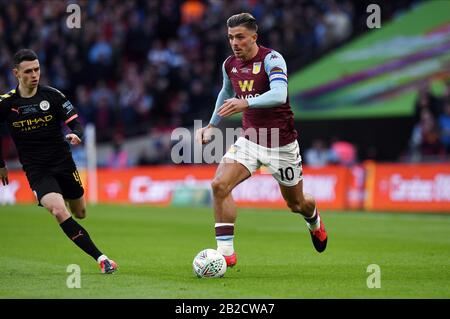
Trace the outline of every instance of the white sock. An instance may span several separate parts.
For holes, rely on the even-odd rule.
[[[234,252],[234,247],[233,243],[234,237],[234,224],[232,223],[216,223],[215,226],[216,233],[217,249],[218,252],[225,256],[229,256],[233,254]],[[224,233],[220,231],[220,228],[224,229],[225,228],[228,230]],[[232,231],[230,231],[230,227],[232,227]]]
[[[229,256],[233,254],[234,252],[233,239],[225,241],[219,240],[217,240],[217,251],[223,255],[225,256]]]
[[[310,224],[310,223],[306,221],[307,227],[311,230],[313,231],[319,228],[320,228],[320,215],[317,214],[317,209],[315,207],[313,215],[309,218],[313,218],[317,215],[317,218],[315,222]]]

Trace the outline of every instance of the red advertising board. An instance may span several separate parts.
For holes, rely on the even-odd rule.
[[[102,170],[98,171],[99,189],[98,197],[100,202],[133,203],[138,204],[143,203],[166,204],[170,203],[173,190],[178,187],[203,187],[210,190],[210,184],[215,174],[216,166],[166,166],[150,168],[137,168],[124,171]],[[328,209],[344,209],[346,204],[346,185],[348,177],[348,169],[341,167],[329,167],[318,169],[305,169],[304,174],[305,178],[304,187],[305,192],[313,194],[321,208]],[[286,207],[277,183],[271,175],[257,172],[252,178],[248,179],[236,187],[233,191],[233,196],[238,206],[284,208]]]
[[[312,194],[316,199],[319,208],[328,210],[361,209],[376,211],[430,212],[435,211],[450,213],[450,164],[381,164],[371,163],[364,166],[357,166],[350,168],[339,166],[330,166],[322,168],[312,168],[304,167],[304,192]],[[120,170],[102,169],[98,170],[98,202],[103,203],[170,205],[175,190],[192,187],[209,190],[216,169],[216,165],[181,166],[170,165]],[[271,175],[258,171],[253,176],[237,186],[232,193],[238,206],[245,207],[287,208],[276,181]],[[14,171],[9,174],[10,184],[6,187],[0,185],[0,204],[29,203],[37,202],[22,171]],[[81,172],[83,183],[87,189],[85,174]]]
[[[140,168],[133,168],[125,170],[99,169],[97,173],[98,179],[98,201],[105,203],[152,204],[166,205],[170,204],[174,189],[181,187],[202,187],[210,190],[210,185],[215,173],[216,166],[199,165],[201,166],[163,166]],[[319,207],[325,209],[344,209],[346,205],[346,188],[349,172],[347,168],[339,167],[328,167],[317,169],[304,168],[304,191],[315,196]],[[276,181],[271,175],[258,172],[251,178],[240,184],[233,192],[233,196],[239,206],[258,207],[287,208]],[[0,188],[0,204],[2,196],[9,199],[8,203],[23,202],[34,202],[35,199],[22,172],[10,172],[10,185],[6,188]],[[83,178],[84,184],[87,189],[86,178]],[[82,178],[86,174],[81,173]]]
[[[365,208],[368,210],[384,210],[416,212],[436,211],[443,212],[450,212],[450,164],[431,164],[368,164],[366,168],[366,188],[368,195],[365,202]]]
[[[36,199],[30,188],[27,180],[25,174],[21,171],[10,171],[8,175],[9,179],[9,185],[3,186],[0,182],[0,205],[20,203],[31,203],[36,202]]]

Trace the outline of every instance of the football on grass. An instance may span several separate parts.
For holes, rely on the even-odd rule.
[[[227,268],[226,261],[223,255],[216,250],[212,249],[204,249],[198,253],[195,257],[193,261],[193,269],[195,274],[200,278],[213,278],[222,277],[225,273]]]

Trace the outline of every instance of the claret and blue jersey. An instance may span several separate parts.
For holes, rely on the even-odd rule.
[[[233,56],[228,57],[223,64],[223,85],[216,102],[216,109],[210,123],[216,126],[220,120],[220,116],[217,113],[217,109],[222,105],[225,99],[235,97],[248,100],[249,108],[244,111],[243,116],[243,129],[255,128],[258,133],[255,143],[263,144],[267,143],[268,148],[272,145],[283,146],[293,142],[297,137],[297,133],[294,127],[294,120],[287,92],[288,83],[286,63],[281,54],[271,49],[259,46],[257,55],[248,61],[244,61]],[[272,136],[271,129],[278,129],[279,141],[274,141],[275,136]]]

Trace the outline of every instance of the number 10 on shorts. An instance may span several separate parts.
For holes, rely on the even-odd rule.
[[[280,174],[282,182],[283,181],[292,181],[294,178],[294,171],[292,167],[288,167],[286,168],[282,168],[278,169],[278,170]]]

